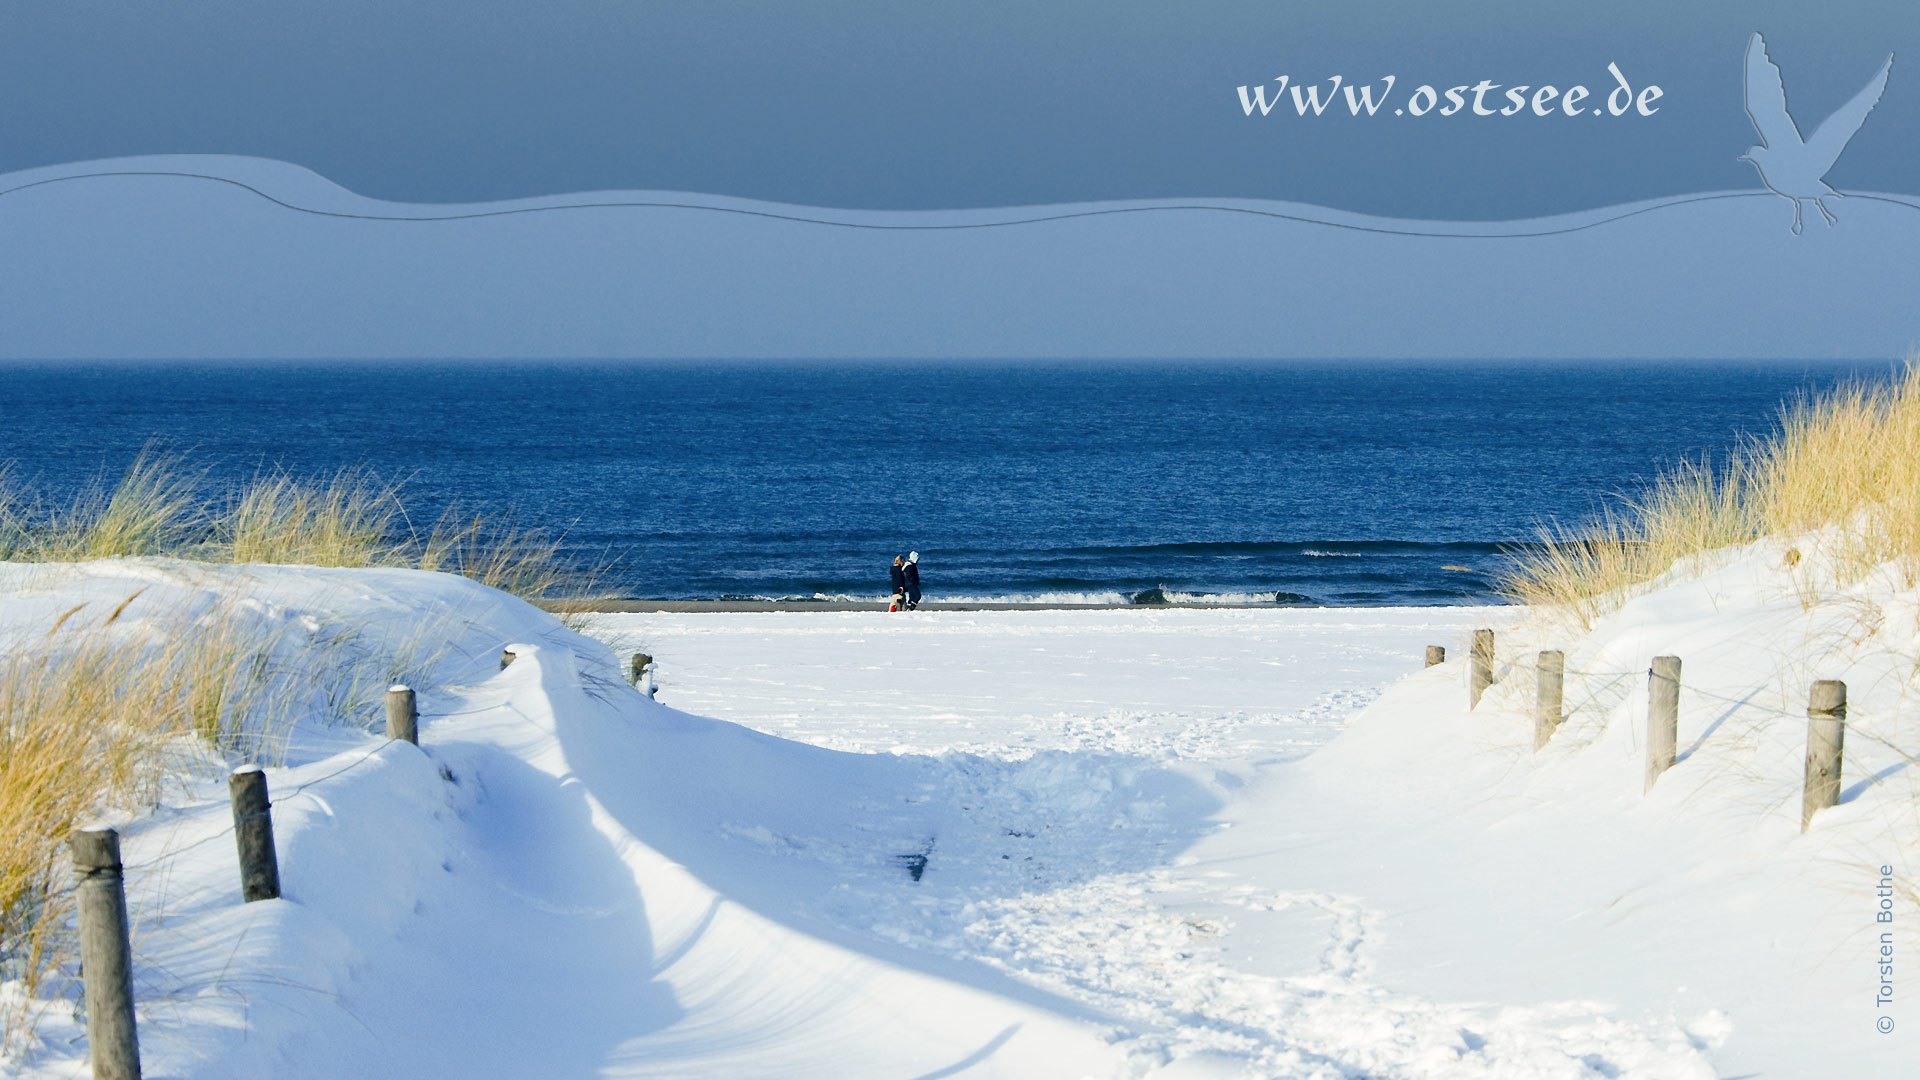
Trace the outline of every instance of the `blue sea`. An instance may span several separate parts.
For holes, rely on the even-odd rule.
[[[1692,363],[724,363],[429,363],[0,365],[0,453],[15,486],[55,499],[124,465],[150,442],[184,453],[215,482],[277,466],[304,475],[360,464],[401,479],[412,520],[430,523],[447,504],[504,514],[563,533],[570,557],[604,569],[601,587],[634,598],[873,597],[885,593],[891,557],[917,549],[929,599],[1175,600],[1189,598],[1333,605],[1425,605],[1488,602],[1506,550],[1546,521],[1575,522],[1679,460],[1717,456],[1772,427],[1783,401],[1854,376],[1885,376],[1891,365]]]

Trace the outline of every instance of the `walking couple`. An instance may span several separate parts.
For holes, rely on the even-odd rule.
[[[918,565],[919,552],[915,551],[903,558],[896,555],[891,566],[893,597],[888,610],[892,611],[916,609],[922,597]]]

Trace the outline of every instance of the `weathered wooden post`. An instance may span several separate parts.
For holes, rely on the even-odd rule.
[[[503,649],[500,659],[499,665],[501,670],[504,670],[513,663],[516,658],[516,654],[511,648]]]
[[[273,899],[281,895],[267,781],[264,771],[256,764],[234,770],[230,776],[230,793],[244,902]]]
[[[1444,646],[1430,645],[1426,647],[1425,666],[1430,667],[1445,663],[1446,651]]]
[[[630,663],[630,680],[633,685],[644,690],[647,679],[647,672],[652,663],[652,657],[648,654],[636,652],[632,655]]]
[[[140,1067],[131,975],[131,949],[118,831],[103,825],[75,829],[70,836],[76,882],[76,903],[80,933],[89,1052],[94,1080],[140,1080]]]
[[[404,685],[395,684],[386,694],[385,703],[388,738],[418,744],[417,711],[414,691]]]
[[[1845,683],[1837,680],[1821,680],[1814,683],[1809,694],[1802,823],[1804,833],[1815,811],[1837,805],[1840,793],[1845,725],[1847,709]]]
[[[1493,683],[1494,635],[1492,629],[1478,629],[1473,632],[1470,654],[1469,691],[1470,708],[1476,707],[1484,692]]]
[[[1677,717],[1682,663],[1680,658],[1673,656],[1654,657],[1649,671],[1648,722],[1645,791],[1650,791],[1660,775],[1674,764],[1677,752]]]
[[[1536,751],[1546,745],[1563,720],[1564,680],[1564,652],[1546,649],[1538,654],[1535,747]]]

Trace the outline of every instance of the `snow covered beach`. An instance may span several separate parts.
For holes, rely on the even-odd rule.
[[[1628,604],[1584,635],[1568,636],[1510,609],[601,615],[583,638],[522,602],[454,577],[410,571],[219,567],[152,559],[0,568],[6,642],[26,641],[79,603],[104,614],[137,592],[117,627],[241,598],[238,609],[289,658],[420,689],[421,748],[385,742],[312,709],[283,734],[284,764],[270,769],[286,899],[240,904],[221,763],[204,759],[154,806],[123,809],[147,1076],[1532,1077],[1891,1076],[1915,1056],[1899,1003],[1875,1008],[1879,934],[1914,955],[1915,779],[1892,726],[1907,715],[1918,593],[1868,581],[1837,605],[1804,606],[1778,550],[1764,543]],[[1805,681],[1845,677],[1854,694],[1842,803],[1798,830]],[[1678,765],[1641,795],[1646,659],[1668,651],[1686,658]],[[44,983],[38,1034],[15,1070],[31,1078],[85,1075],[70,977]],[[1567,722],[1535,755],[1527,655],[1545,646],[1568,652]],[[1461,656],[1476,625],[1500,633],[1499,682],[1468,712]],[[620,655],[637,648],[656,656],[659,689],[651,701],[623,684]],[[1875,923],[1883,863],[1902,888],[1891,924]],[[1422,671],[1426,643],[1446,643],[1453,662]]]

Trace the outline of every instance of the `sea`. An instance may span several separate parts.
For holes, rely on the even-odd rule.
[[[1885,378],[1895,365],[1821,362],[943,362],[473,362],[21,363],[0,366],[0,460],[14,489],[49,506],[122,469],[147,446],[178,455],[215,485],[278,468],[304,477],[364,466],[400,484],[409,521],[429,524],[449,505],[548,530],[605,594],[640,599],[821,599],[883,596],[892,558],[917,551],[928,600],[1339,605],[1449,605],[1497,602],[1500,571],[1546,525],[1573,526],[1680,462],[1720,459],[1774,428],[1784,403],[1849,379]]]

